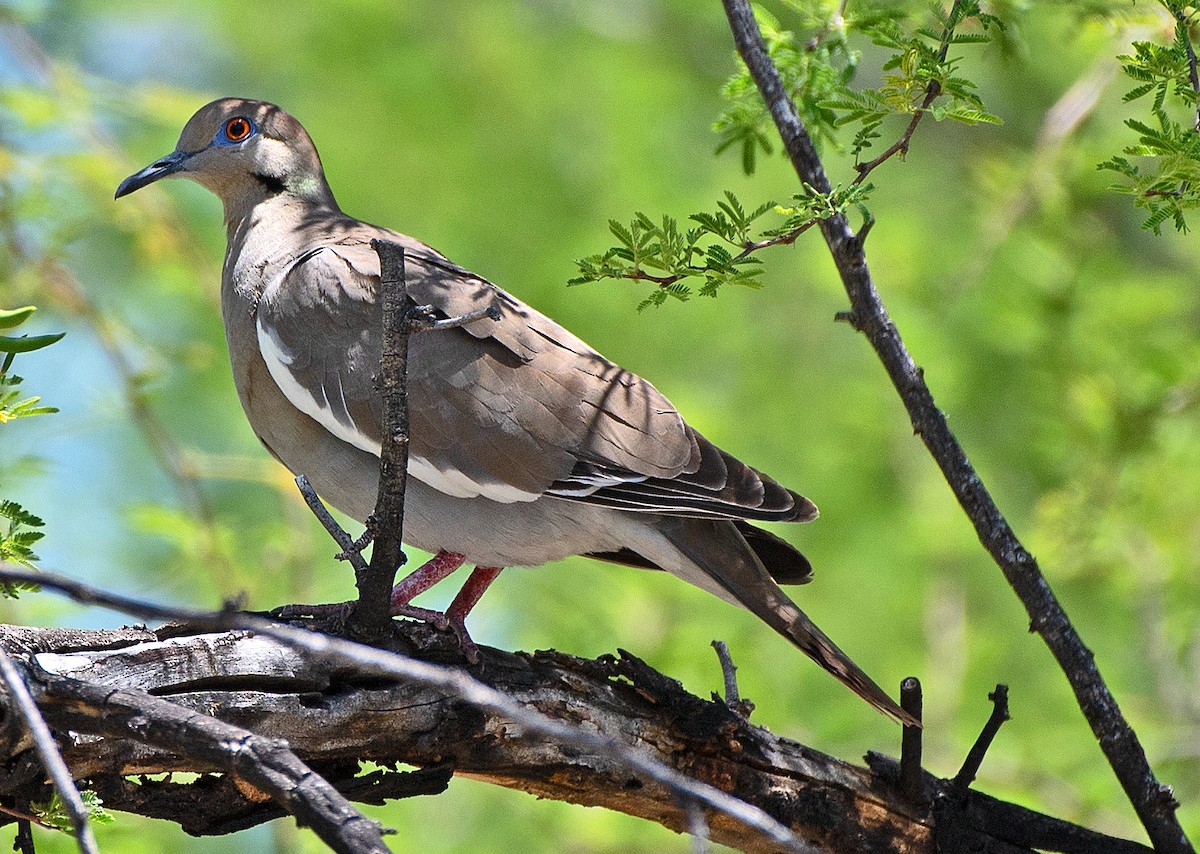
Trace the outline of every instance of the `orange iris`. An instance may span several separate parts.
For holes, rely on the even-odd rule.
[[[247,119],[240,117],[236,117],[227,121],[225,128],[225,132],[228,139],[234,142],[240,142],[249,136],[251,132],[251,125]]]

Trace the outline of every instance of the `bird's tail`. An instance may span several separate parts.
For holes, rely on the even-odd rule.
[[[668,560],[666,555],[647,556],[676,575],[752,612],[795,645],[840,681],[880,711],[905,724],[920,726],[918,721],[902,709],[796,606],[775,582],[741,533],[732,522],[678,517],[663,517],[656,529],[678,553],[677,560]]]

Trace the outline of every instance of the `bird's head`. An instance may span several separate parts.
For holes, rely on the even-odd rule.
[[[266,102],[235,98],[222,98],[199,109],[186,124],[174,151],[124,180],[116,190],[115,197],[120,198],[164,177],[187,177],[204,186],[221,198],[227,209],[283,192],[315,202],[335,206],[317,151],[307,132],[297,120],[277,106]]]

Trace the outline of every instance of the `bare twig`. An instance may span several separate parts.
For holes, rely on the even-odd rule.
[[[493,304],[456,317],[434,320],[429,317],[432,307],[416,305],[407,292],[405,277],[405,250],[400,244],[375,238],[370,244],[380,258],[380,299],[383,315],[382,350],[378,387],[383,402],[380,471],[376,506],[368,523],[367,535],[359,541],[351,541],[321,519],[347,557],[361,550],[368,539],[374,542],[370,564],[363,566],[361,558],[350,558],[354,563],[359,596],[345,623],[350,636],[360,640],[379,640],[388,634],[392,612],[391,594],[397,570],[407,561],[402,544],[409,447],[409,410],[407,388],[408,345],[411,332],[451,330],[486,317],[499,320],[499,308]],[[311,509],[318,512],[312,501],[305,495]]]
[[[20,819],[17,823],[17,831],[13,845],[13,851],[19,854],[37,854],[32,835],[32,822],[28,819]]]
[[[329,534],[342,549],[337,557],[347,560],[351,563],[357,576],[367,570],[367,564],[361,553],[366,543],[361,545],[344,530],[331,515],[311,485],[306,476],[300,475],[294,478],[298,488],[307,505]]]
[[[953,779],[952,785],[963,797],[976,776],[988,749],[1003,723],[1010,719],[1007,698],[1007,685],[998,684],[995,690],[989,694],[989,698],[994,704],[992,712],[968,754],[960,770]]]
[[[711,644],[716,652],[721,666],[725,691],[724,702],[729,709],[747,721],[755,708],[755,704],[748,699],[741,699],[736,676],[737,668],[733,662],[726,643],[719,640],[713,640]]]
[[[158,605],[107,591],[51,573],[27,571],[0,565],[0,580],[35,584],[64,594],[77,602],[102,605],[144,619],[171,619],[218,631],[241,629],[268,636],[336,665],[350,668],[363,675],[400,680],[409,680],[450,692],[474,706],[505,717],[526,732],[602,754],[622,766],[647,777],[675,792],[677,796],[728,816],[767,837],[785,849],[805,854],[816,850],[795,836],[788,828],[754,806],[686,776],[656,760],[627,749],[616,740],[547,718],[457,669],[441,667],[384,650],[279,623],[228,609],[216,612]]]
[[[739,691],[736,676],[737,667],[733,664],[726,642],[714,639],[711,643],[716,652],[721,666],[725,691],[724,696],[724,703],[733,709],[740,701]]]
[[[922,796],[921,775],[922,751],[922,727],[907,725],[903,727],[900,766],[900,789],[905,798],[913,803],[919,802]],[[921,682],[915,677],[908,677],[901,681],[900,692],[900,703],[902,708],[918,721],[922,720],[923,702]]]
[[[94,854],[98,851],[93,833],[89,823],[88,812],[74,783],[71,773],[63,759],[53,736],[16,666],[5,649],[0,648],[0,677],[32,736],[44,770],[50,777],[69,815],[79,849],[84,854]]]
[[[1193,852],[1175,813],[1177,805],[1170,788],[1157,781],[1139,741],[1100,674],[1093,657],[1076,632],[1032,556],[1016,536],[988,492],[947,423],[876,291],[862,248],[843,216],[833,215],[819,224],[851,302],[851,321],[871,342],[908,410],[913,426],[938,464],[985,546],[1026,608],[1032,629],[1041,635],[1070,682],[1080,707],[1155,847],[1162,852]],[[767,53],[748,0],[723,0],[736,46],[758,86],[800,180],[823,193],[831,187],[818,154]]]
[[[459,328],[480,319],[487,318],[497,322],[501,316],[498,306],[493,304],[460,315],[439,320],[432,319],[428,317],[434,310],[432,306],[415,306],[413,315],[410,321],[410,327],[412,332],[438,331]]]

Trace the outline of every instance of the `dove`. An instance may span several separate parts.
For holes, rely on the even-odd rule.
[[[222,98],[204,106],[186,123],[175,150],[124,180],[116,191],[117,199],[164,178],[189,178],[214,193],[222,202],[228,243],[222,273],[221,304],[234,382],[249,423],[267,450],[293,473],[305,475],[323,499],[363,523],[373,511],[378,488],[382,400],[376,385],[381,353],[380,263],[370,241],[393,241],[405,248],[407,294],[441,319],[492,307],[494,313],[460,327],[410,338],[407,381],[410,410],[409,458],[403,539],[435,556],[394,587],[393,614],[421,615],[410,600],[468,562],[475,567],[444,615],[471,657],[476,649],[464,625],[467,615],[504,566],[537,566],[578,555],[670,573],[755,615],[870,704],[898,721],[916,723],[808,618],[779,585],[809,581],[811,565],[797,549],[754,522],[808,522],[818,515],[812,502],[727,453],[702,436],[651,383],[609,360],[552,319],[417,239],[351,218],[336,203],[314,143],[300,122],[278,106],[258,100]],[[379,192],[397,191],[382,181]]]

